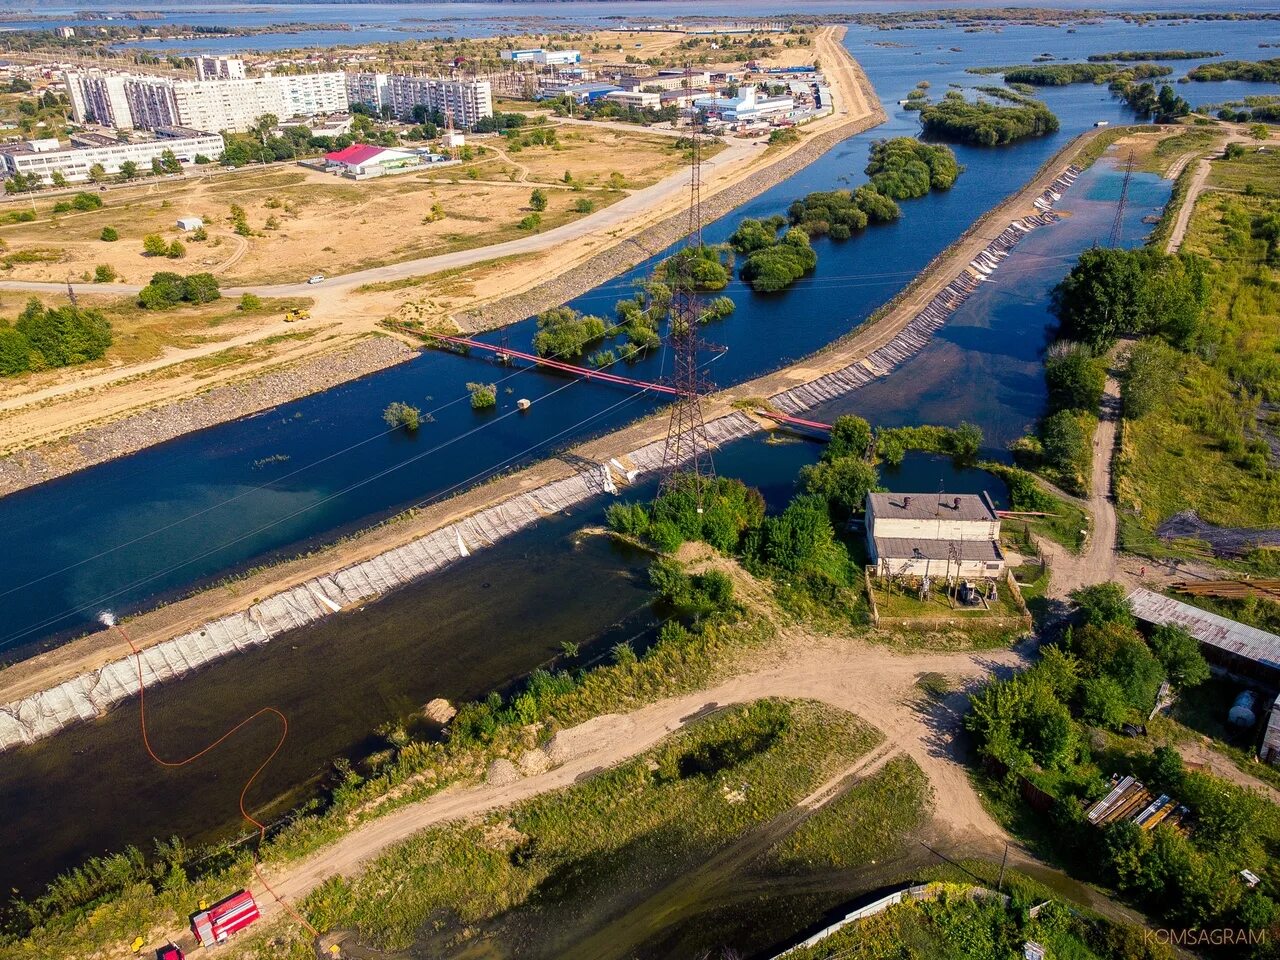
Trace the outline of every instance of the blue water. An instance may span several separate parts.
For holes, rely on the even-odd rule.
[[[439,498],[656,409],[659,399],[593,383],[567,381],[546,373],[489,368],[478,359],[431,352],[407,364],[244,420],[222,425],[0,500],[0,526],[21,549],[0,556],[4,622],[0,626],[0,654],[18,658],[92,625],[100,609],[135,610],[234,571],[328,541],[407,507]],[[966,170],[952,190],[903,204],[903,218],[842,243],[819,240],[819,269],[791,290],[775,296],[757,296],[735,281],[730,288],[739,310],[706,332],[729,350],[709,363],[709,373],[720,385],[738,382],[788,363],[854,328],[985,210],[1021,186],[1053,151],[1097,120],[1126,121],[1128,112],[1101,88],[1076,86],[1044,92],[1063,124],[1060,133],[997,150],[956,148]],[[860,183],[869,144],[877,138],[917,132],[915,116],[895,107],[917,80],[928,79],[938,95],[950,84],[990,83],[962,72],[967,63],[1020,63],[1045,50],[1078,58],[1092,51],[1141,46],[1215,46],[1240,56],[1258,56],[1255,44],[1271,25],[1241,24],[1198,24],[1193,35],[1180,27],[1137,28],[1110,22],[1072,34],[1053,28],[1013,28],[974,35],[952,30],[849,31],[848,44],[867,69],[891,115],[890,122],[837,147],[789,180],[706,229],[708,240],[724,239],[742,216],[778,213],[806,191]],[[984,356],[994,379],[942,382],[940,367],[890,379],[880,402],[867,390],[851,402],[876,422],[973,420],[985,428],[993,452],[1023,431],[1039,413],[1044,393],[1032,368],[1044,325],[1043,303],[1035,302],[1024,313],[1005,303],[1002,324],[1024,327],[1014,367],[1001,367],[996,356],[1011,349],[1007,337],[968,343],[970,356]],[[379,415],[387,402],[412,402],[436,417],[415,436],[385,431]],[[464,383],[475,379],[500,382],[498,411],[477,415],[467,407]],[[608,311],[644,271],[644,267],[574,302],[584,309]],[[663,373],[664,359],[657,355],[631,367],[632,375],[651,379]],[[534,328],[528,321],[505,331],[514,345],[528,344]],[[1027,241],[1057,247],[1067,233],[1055,226]],[[975,325],[960,323],[943,334],[953,340]],[[535,401],[528,415],[514,412],[521,397]]]

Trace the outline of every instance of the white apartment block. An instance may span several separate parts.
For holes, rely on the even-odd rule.
[[[456,80],[392,74],[389,78],[390,104],[394,115],[406,120],[412,119],[413,108],[420,105],[451,117],[457,127],[472,128],[480,119],[493,116],[491,83],[486,79]]]
[[[345,74],[347,99],[350,104],[363,104],[376,114],[380,114],[384,107],[391,107],[390,76],[385,73],[349,72]]]
[[[161,158],[167,149],[185,164],[193,163],[198,155],[214,160],[222,156],[224,148],[223,138],[219,135],[178,128],[158,129],[156,139],[125,143],[112,138],[92,135],[77,138],[84,146],[64,146],[55,140],[30,141],[17,144],[0,146],[0,163],[7,177],[15,174],[36,175],[49,183],[54,172],[61,172],[68,182],[81,182],[90,179],[90,170],[96,165],[101,165],[107,175],[118,174],[124,162],[131,161],[143,170],[149,170],[153,159]]]
[[[251,128],[262,115],[271,114],[281,119],[346,112],[348,105],[344,73],[336,72],[252,78],[205,80],[176,80],[132,75],[69,71],[65,76],[76,122],[95,122],[120,129],[153,129],[163,126],[180,126],[198,130],[242,132]]]
[[[135,126],[129,107],[126,88],[130,77],[123,75],[91,69],[87,71],[71,71],[64,74],[64,80],[67,87],[74,119],[80,123],[93,122],[119,129],[131,129]]]
[[[195,66],[197,79],[202,81],[215,80],[241,80],[246,78],[244,60],[222,56],[203,55],[196,58]]]

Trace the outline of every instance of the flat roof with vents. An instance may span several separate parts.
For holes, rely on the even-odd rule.
[[[976,521],[994,521],[998,519],[994,506],[985,492],[980,495],[968,494],[940,494],[936,493],[870,493],[867,501],[877,517],[913,519],[933,519],[939,517],[955,520]]]

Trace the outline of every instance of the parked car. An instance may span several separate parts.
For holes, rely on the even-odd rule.
[[[307,281],[308,284],[319,284],[325,280],[325,276],[322,274],[318,274],[310,277]]]

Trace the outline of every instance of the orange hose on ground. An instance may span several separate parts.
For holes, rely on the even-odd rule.
[[[263,707],[228,730],[216,740],[190,756],[178,761],[167,760],[157,755],[150,742],[146,718],[145,685],[140,651],[122,626],[116,622],[115,627],[128,644],[134,658],[138,676],[141,736],[147,753],[156,764],[168,768],[179,768],[187,765],[209,753],[260,716],[273,715],[280,721],[281,729],[279,738],[270,753],[246,781],[239,795],[239,809],[241,816],[258,830],[258,843],[254,851],[253,872],[263,887],[285,911],[318,938],[319,932],[275,891],[261,874],[260,847],[266,836],[266,825],[249,813],[245,806],[246,795],[258,777],[278,754],[288,736],[288,720],[282,712],[273,707]]]

